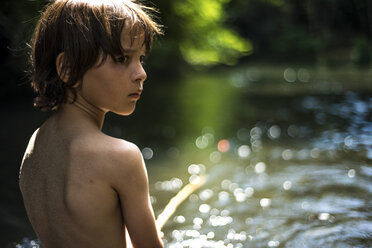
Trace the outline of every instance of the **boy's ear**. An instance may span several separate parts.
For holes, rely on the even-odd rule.
[[[59,54],[58,55],[56,61],[56,67],[58,75],[61,80],[66,83],[69,79],[69,70],[67,66],[65,65],[64,58],[64,52],[63,52]]]

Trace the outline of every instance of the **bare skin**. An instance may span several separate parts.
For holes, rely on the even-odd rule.
[[[122,35],[122,45],[128,51],[124,62],[118,64],[108,57],[104,65],[88,70],[83,79],[83,87],[78,92],[77,102],[64,104],[32,136],[23,159],[20,174],[20,186],[28,216],[36,233],[45,248],[85,248],[104,247],[113,248],[126,247],[125,230],[129,233],[133,246],[137,248],[148,247],[163,247],[156,225],[149,197],[147,173],[140,150],[132,143],[105,135],[101,131],[105,115],[109,110],[124,115],[132,113],[141,92],[146,75],[140,62],[144,53],[141,38],[132,44],[127,36]],[[59,63],[57,58],[57,68]]]

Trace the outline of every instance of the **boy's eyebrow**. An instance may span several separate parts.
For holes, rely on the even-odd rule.
[[[123,51],[127,53],[132,53],[137,51],[137,49],[125,48],[123,48]]]
[[[133,48],[135,49],[131,48],[124,48],[121,50],[125,53],[136,53],[134,52],[145,50],[145,49],[140,48],[142,49]]]
[[[134,53],[138,51],[142,51],[143,48],[122,48],[122,51],[125,53]]]

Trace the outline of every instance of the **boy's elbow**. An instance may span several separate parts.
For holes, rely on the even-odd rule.
[[[162,239],[159,237],[159,238],[156,243],[157,244],[153,244],[155,245],[151,247],[160,248],[164,248],[164,244]]]
[[[159,245],[155,247],[159,248],[164,248],[164,246],[163,242],[161,242],[158,244]]]
[[[162,239],[159,237],[156,242],[156,244],[153,244],[155,245],[151,247],[161,248],[164,248],[164,244]]]

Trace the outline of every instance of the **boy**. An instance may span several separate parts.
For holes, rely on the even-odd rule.
[[[147,13],[149,9],[130,0],[58,0],[47,6],[38,23],[32,41],[32,85],[38,96],[35,100],[35,105],[42,109],[57,110],[31,137],[23,159],[20,171],[20,187],[29,219],[43,246],[47,248],[62,248],[126,247],[125,231],[127,230],[134,247],[163,247],[155,222],[152,208],[149,200],[148,181],[146,170],[141,153],[137,146],[126,141],[107,136],[101,132],[105,114],[109,111],[122,115],[128,115],[132,113],[143,89],[146,74],[142,66],[143,59],[150,49],[154,35],[162,33],[159,27]]]

